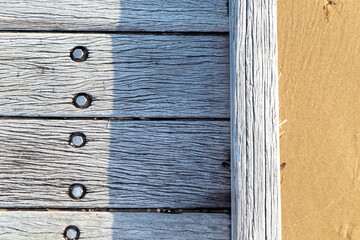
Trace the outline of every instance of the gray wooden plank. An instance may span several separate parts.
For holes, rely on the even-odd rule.
[[[194,36],[180,35],[160,35],[64,34],[32,33],[0,33],[0,116],[8,116],[115,117],[155,117],[228,118],[230,106],[229,99],[229,60],[228,37],[203,35]],[[81,109],[75,108],[71,100],[79,92],[84,92],[92,95],[94,99],[93,104],[89,108]],[[70,52],[77,45],[88,47],[89,51],[89,58],[83,62],[71,61]]]
[[[230,215],[221,213],[189,213],[175,214],[153,213],[104,212],[81,212],[51,211],[47,212],[25,211],[11,211],[7,212],[0,212],[0,239],[35,240],[41,239],[48,240],[64,240],[63,233],[67,226],[76,226],[80,231],[80,239],[114,240],[123,239],[165,239],[184,240],[203,239],[226,240],[230,239]]]
[[[227,0],[208,0],[204,1],[188,0],[174,0],[170,1],[158,0],[81,0],[77,1],[67,0],[58,1],[38,0],[14,0],[10,1],[2,0],[0,3],[0,30],[46,30],[69,31],[166,31],[168,32],[175,31],[220,32],[228,32],[228,23]]]
[[[281,239],[281,223],[279,138],[277,50],[276,9],[276,0],[266,1],[249,1],[231,0],[230,5],[230,40],[231,114],[231,143],[232,227],[232,239],[257,239]]]
[[[2,119],[0,126],[1,153],[0,158],[0,208],[28,207],[59,208],[67,207],[86,208],[102,207],[123,208],[215,208],[230,207],[230,172],[221,163],[229,161],[230,153],[229,122],[225,121],[116,121],[94,120],[54,120],[32,119]],[[83,184],[88,192],[83,199],[75,200],[68,196],[68,188],[75,183]],[[69,135],[74,132],[81,132],[87,136],[87,142],[84,147],[76,148],[69,146]]]

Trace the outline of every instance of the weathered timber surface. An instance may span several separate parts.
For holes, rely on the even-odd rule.
[[[187,32],[191,31],[202,32],[228,32],[228,13],[227,0],[208,0],[204,1],[192,0],[145,0],[82,0],[78,1],[66,0],[60,1],[38,0],[16,0],[8,1],[2,0],[0,3],[0,30],[46,30],[69,31],[148,31]]]
[[[71,117],[156,117],[229,118],[230,104],[229,60],[228,37],[203,35],[192,36],[182,35],[160,35],[84,34],[11,33],[10,33],[0,33],[0,116],[48,116]],[[90,94],[94,100],[91,106],[85,109],[75,108],[72,103],[72,98],[81,91]],[[70,59],[70,50],[79,45],[87,47],[89,51],[89,58],[84,62],[75,62]]]
[[[267,239],[276,240],[281,240],[280,176],[279,144],[278,91],[277,53],[276,0],[264,1],[249,0],[251,1],[231,0],[230,5],[230,39],[231,65],[230,69],[231,81],[231,140],[232,222],[232,239],[261,240]]]
[[[14,211],[8,212],[0,212],[0,239],[35,240],[41,239],[50,240],[64,240],[63,233],[65,228],[69,226],[76,226],[80,231],[80,239],[114,240],[123,239],[173,239],[184,240],[203,239],[226,240],[230,239],[230,215],[219,213],[189,213],[175,214],[153,213],[104,212],[73,212],[61,211],[42,212],[26,211],[24,212]]]
[[[84,208],[104,207],[123,208],[154,208],[158,207],[183,208],[215,208],[230,207],[230,172],[221,163],[229,161],[230,149],[229,121],[116,121],[94,120],[53,120],[31,119],[1,119],[0,131],[1,150],[0,159],[0,208],[28,207],[59,208],[73,207]],[[88,192],[82,200],[71,199],[68,195],[69,185],[79,183],[85,185]],[[72,132],[83,132],[87,138],[87,143],[82,148],[73,148],[67,143]]]

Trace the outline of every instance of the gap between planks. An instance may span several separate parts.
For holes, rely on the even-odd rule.
[[[168,118],[164,117],[160,118],[147,118],[131,117],[133,118],[128,117],[124,118],[118,117],[71,117],[73,116],[65,117],[43,116],[0,116],[0,120],[15,119],[37,119],[42,120],[40,119],[47,120],[90,120],[99,121],[103,120],[114,121],[230,121],[230,119],[228,118],[175,118]]]
[[[52,33],[57,34],[55,33],[72,34],[107,34],[130,35],[128,34],[135,35],[169,35],[190,36],[202,36],[206,35],[213,36],[229,36],[229,32],[208,32],[186,31],[182,31],[184,32],[178,31],[95,31],[87,30],[89,31],[84,30],[80,31],[58,30],[0,30],[0,33]]]
[[[230,214],[231,210],[230,208],[173,208],[37,208],[34,207],[30,208],[0,208],[0,212],[3,211],[10,212],[10,211],[14,212],[19,211],[36,211],[43,212],[52,211],[81,212],[135,212],[162,213],[171,214],[194,213],[225,213]]]

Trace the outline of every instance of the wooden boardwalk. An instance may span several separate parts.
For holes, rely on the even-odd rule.
[[[277,40],[276,25],[276,0],[263,1],[219,0],[196,1],[192,0],[101,0],[59,1],[50,0],[0,1],[0,138],[1,142],[0,167],[0,239],[70,239],[188,239],[281,240],[280,187],[279,166]]]
[[[47,1],[43,0],[23,1],[0,1],[0,137],[1,141],[0,168],[0,239],[217,239],[230,239],[230,126],[230,92],[228,4],[226,0],[195,1],[185,0],[166,1],[152,0],[121,1],[117,0]],[[77,57],[81,49],[71,55],[75,47],[82,47],[84,56]]]

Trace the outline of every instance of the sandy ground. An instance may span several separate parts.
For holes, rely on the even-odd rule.
[[[282,221],[283,239],[289,240],[328,239],[360,239],[360,0],[278,0],[278,24],[280,89],[280,121],[287,120],[281,127],[281,162],[287,162],[286,166],[282,171]]]

